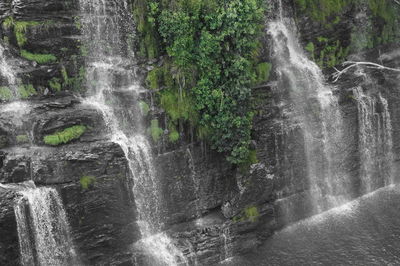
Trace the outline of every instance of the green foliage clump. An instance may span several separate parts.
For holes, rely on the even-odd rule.
[[[52,54],[34,54],[29,52],[25,50],[21,50],[21,56],[27,59],[28,60],[37,62],[39,64],[43,64],[56,62],[57,60],[57,58]]]
[[[246,219],[251,221],[254,222],[256,221],[260,214],[259,215],[258,208],[256,206],[252,206],[247,208],[244,210],[244,212]]]
[[[373,35],[373,46],[381,44],[391,43],[400,41],[400,32],[399,28],[400,20],[400,5],[396,1],[386,0],[368,0],[368,6],[372,14],[372,18],[371,18],[374,29],[369,35]]]
[[[29,141],[29,139],[28,135],[20,135],[16,136],[16,139],[17,143],[21,144],[26,143],[30,142]]]
[[[81,17],[75,16],[74,19],[74,24],[77,29],[80,30],[82,29],[82,24],[80,18]]]
[[[52,78],[49,82],[50,89],[51,87],[53,90],[58,92],[61,91],[62,87],[61,82],[60,84],[60,79],[53,77],[55,78]]]
[[[251,165],[255,164],[259,162],[257,158],[257,154],[256,150],[251,149],[249,152],[247,159],[240,163],[239,165],[239,169],[242,174],[243,174],[247,173]]]
[[[180,119],[192,121],[195,123],[197,115],[196,110],[194,110],[194,104],[189,96],[188,96],[186,91],[182,91],[180,95],[179,90],[169,89],[162,91],[160,101],[161,105],[166,111],[170,118],[171,118],[172,122],[176,123]]]
[[[159,88],[159,69],[157,68],[154,69],[148,72],[147,78],[146,80],[149,86],[149,88],[154,90]]]
[[[213,0],[195,1],[177,0],[170,2],[151,0],[146,7],[142,20],[138,24],[138,32],[153,32],[158,29],[154,36],[163,40],[163,44],[171,62],[171,67],[168,68],[169,74],[159,69],[149,73],[148,80],[151,88],[160,88],[160,83],[171,83],[160,93],[161,103],[175,124],[178,120],[188,120],[204,133],[207,132],[213,148],[220,152],[228,155],[228,160],[233,163],[240,163],[248,157],[253,114],[251,110],[250,102],[251,86],[255,80],[266,80],[269,74],[268,65],[260,65],[258,70],[254,71],[253,56],[259,45],[258,38],[262,32],[265,3],[260,0],[229,0],[224,2]],[[173,78],[168,81],[163,80],[166,76]]]
[[[11,88],[5,87],[0,87],[0,100],[4,101],[8,101],[12,99],[13,97],[13,95],[10,89]]]
[[[160,53],[159,40],[159,36],[154,24],[154,19],[152,15],[158,8],[158,3],[153,1],[145,0],[135,0],[133,6],[132,12],[136,22],[137,26],[137,32],[139,36],[139,55],[150,59],[157,57]]]
[[[87,190],[90,186],[95,184],[96,180],[97,179],[93,176],[83,176],[82,178],[81,176],[80,183],[81,187],[83,190]]]
[[[170,142],[174,143],[178,141],[180,136],[179,137],[179,132],[175,129],[174,129],[169,133],[168,138]]]
[[[332,20],[332,21],[337,23],[340,18],[336,15],[341,13],[345,7],[350,5],[354,0],[296,0],[296,3],[299,8],[301,12],[306,12],[311,15],[314,20],[327,24],[328,20]]]
[[[20,98],[25,99],[26,99],[37,94],[37,92],[31,83],[26,85],[22,85],[18,87],[18,91]]]
[[[260,215],[257,207],[255,206],[250,206],[246,208],[245,208],[241,213],[233,218],[233,221],[236,222],[243,222],[248,221],[253,222],[257,221],[257,220]]]
[[[78,75],[72,76],[69,75],[67,69],[63,65],[60,70],[62,82],[62,87],[67,88],[69,88],[76,91],[80,91],[82,90],[82,86],[85,82],[86,76],[86,70],[82,65],[79,69],[79,71]]]
[[[77,125],[64,129],[63,131],[57,132],[51,135],[48,135],[44,137],[44,142],[45,144],[55,146],[68,143],[74,140],[79,138],[86,132],[87,128],[86,126],[81,125]]]
[[[16,40],[19,47],[22,47],[26,44],[27,40],[26,33],[28,28],[37,26],[42,25],[48,26],[54,23],[53,21],[37,22],[39,21],[20,21],[16,20],[11,16],[9,16],[4,19],[2,25],[4,29],[9,29],[13,28]]]
[[[368,18],[366,23],[369,24],[359,28],[354,28],[352,33],[351,44],[350,46],[353,51],[357,52],[365,48],[372,48],[382,44],[400,42],[400,31],[398,26],[400,23],[400,6],[396,1],[388,0],[295,0],[297,6],[299,10],[298,14],[307,14],[315,21],[320,22],[323,27],[330,28],[341,21],[347,11],[358,9],[359,6],[364,6],[368,8],[367,11]],[[335,44],[330,44],[330,51],[325,51],[325,53],[332,53],[335,48]],[[332,62],[328,62],[329,66],[333,64],[332,60],[328,59]],[[338,49],[336,52],[339,53]]]
[[[156,142],[158,142],[160,138],[163,133],[164,132],[162,128],[159,127],[159,121],[157,119],[153,119],[151,122],[150,128],[150,132],[153,140]]]
[[[317,41],[315,46],[313,42],[309,42],[304,49],[309,52],[313,60],[322,68],[333,67],[339,64],[344,61],[347,56],[349,51],[349,47],[344,48],[341,44],[339,40],[332,41],[327,38],[323,37],[317,37]]]
[[[272,66],[271,64],[267,62],[263,62],[258,64],[255,69],[256,73],[256,84],[260,84],[268,81],[270,76],[270,73]]]

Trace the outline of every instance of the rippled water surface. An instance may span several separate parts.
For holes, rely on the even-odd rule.
[[[231,262],[224,265],[347,265],[400,265],[400,186],[392,186],[381,189],[342,206],[302,221],[285,228],[266,241],[264,245],[252,254],[238,258],[232,258]]]

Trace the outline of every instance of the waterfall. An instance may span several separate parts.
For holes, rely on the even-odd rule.
[[[98,109],[102,114],[108,129],[111,140],[120,145],[128,162],[133,185],[133,191],[136,207],[138,211],[138,224],[142,238],[136,246],[142,248],[147,253],[152,265],[175,265],[186,261],[180,250],[174,246],[171,239],[163,232],[162,210],[160,208],[162,201],[161,188],[154,169],[151,147],[145,135],[147,130],[142,126],[143,123],[139,106],[139,98],[142,91],[137,81],[135,70],[131,63],[135,61],[134,54],[130,51],[132,38],[134,33],[133,22],[129,14],[128,1],[80,0],[80,5],[83,29],[83,37],[88,50],[88,54],[86,62],[88,95],[84,101]]]
[[[0,72],[1,76],[5,79],[6,83],[8,86],[12,86],[16,85],[16,79],[15,72],[12,68],[12,66],[8,60],[7,60],[5,52],[6,52],[5,48],[1,42],[0,44]]]
[[[320,212],[325,209],[344,203],[348,198],[346,183],[346,173],[340,169],[339,147],[342,137],[342,119],[337,100],[333,95],[332,88],[325,84],[322,72],[315,63],[308,59],[300,45],[295,34],[290,29],[295,27],[290,19],[280,17],[276,20],[268,24],[268,32],[272,38],[274,61],[279,78],[280,87],[287,89],[290,103],[293,107],[293,114],[291,120],[300,122],[304,137],[304,146],[307,165],[307,174],[311,196],[311,201],[315,212]]]
[[[359,135],[360,168],[361,190],[362,193],[369,193],[382,186],[386,186],[393,183],[393,178],[392,129],[390,115],[388,109],[388,104],[386,100],[380,93],[374,97],[367,95],[360,86],[352,90],[357,103],[358,113]]]
[[[62,202],[56,190],[52,188],[28,188],[19,192],[22,196],[18,201],[15,207],[15,214],[17,222],[18,235],[20,248],[21,265],[80,265],[74,249],[65,211],[63,207]]]

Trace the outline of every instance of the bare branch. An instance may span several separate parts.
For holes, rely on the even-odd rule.
[[[342,64],[345,68],[339,71],[339,70],[335,68],[336,72],[331,76],[334,78],[333,82],[336,82],[341,76],[341,75],[346,73],[347,72],[352,68],[356,67],[357,66],[364,66],[367,68],[375,69],[392,71],[396,72],[400,72],[400,69],[396,68],[392,68],[381,65],[376,63],[370,62],[363,62],[351,61],[347,61]]]

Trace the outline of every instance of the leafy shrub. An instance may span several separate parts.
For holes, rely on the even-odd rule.
[[[264,1],[258,0],[237,0],[219,1],[215,0],[197,1],[176,0],[172,2],[150,0],[146,6],[144,1],[137,1],[136,6],[135,16],[137,21],[138,29],[148,48],[154,40],[163,39],[163,47],[154,47],[150,49],[159,52],[164,48],[167,53],[170,66],[163,70],[155,69],[149,73],[147,80],[151,89],[160,88],[160,83],[164,83],[165,87],[160,94],[161,104],[175,124],[180,120],[189,121],[197,127],[197,132],[205,133],[201,137],[207,136],[211,142],[213,148],[220,152],[228,155],[228,160],[233,163],[240,163],[248,157],[253,115],[250,104],[251,84],[256,80],[266,80],[269,74],[268,65],[259,65],[258,72],[254,70],[254,52],[259,46],[258,38],[262,33],[264,10]],[[156,54],[147,50],[147,54],[150,58]]]

